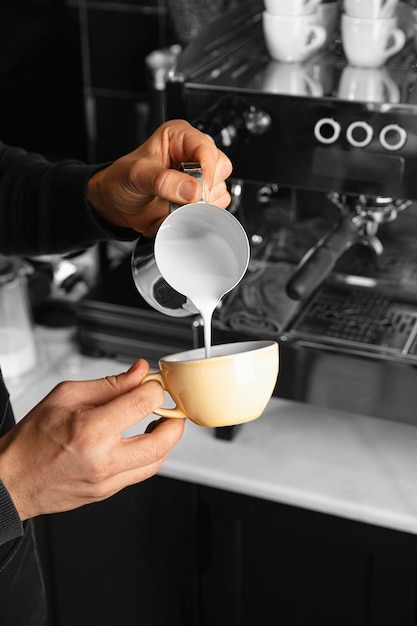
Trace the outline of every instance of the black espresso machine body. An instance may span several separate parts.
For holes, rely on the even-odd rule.
[[[234,196],[231,208],[243,222],[251,239],[252,257],[249,270],[241,285],[219,306],[214,323],[215,342],[262,336],[276,338],[280,344],[281,366],[276,394],[283,397],[389,419],[417,423],[417,211],[417,55],[411,32],[403,50],[382,68],[368,71],[370,80],[383,73],[395,91],[377,102],[341,98],[341,84],[349,70],[337,27],[325,47],[301,65],[318,89],[307,95],[284,94],[271,79],[279,64],[271,60],[265,47],[262,29],[263,2],[250,1],[227,13],[206,29],[185,49],[166,85],[167,118],[184,117],[210,135],[231,158],[234,167],[232,185]],[[287,286],[301,261],[314,250],[312,283],[290,298]],[[400,2],[403,22],[412,23],[412,7]],[[316,247],[336,228],[338,236],[317,253]]]
[[[320,91],[304,96],[281,93],[279,83],[273,84],[273,73],[280,64],[271,60],[265,47],[262,29],[263,0],[247,0],[203,31],[184,51],[166,83],[167,118],[184,117],[211,135],[233,161],[234,177],[247,181],[272,182],[296,188],[398,198],[417,199],[417,57],[414,42],[410,40],[402,51],[384,67],[366,70],[370,80],[377,74],[388,74],[398,90],[398,98],[390,94],[392,101],[367,102],[341,99],[338,94],[347,66],[338,29],[325,48],[301,65]]]
[[[241,220],[251,239],[251,262],[242,283],[219,304],[213,323],[214,343],[252,338],[275,338],[280,344],[280,372],[275,394],[281,397],[417,425],[417,77],[417,55],[410,37],[404,49],[384,66],[370,73],[370,80],[383,73],[394,89],[394,95],[374,101],[340,98],[340,84],[348,68],[337,28],[327,45],[300,66],[317,88],[303,95],[285,93],[270,81],[278,65],[268,57],[262,33],[263,0],[247,0],[208,25],[184,50],[167,78],[165,92],[165,118],[185,118],[210,135],[231,158],[234,169],[231,181],[232,203],[229,209]],[[123,291],[100,286],[80,303],[79,343],[85,352],[132,357],[144,351],[151,362],[166,352],[203,342],[199,319],[165,320],[143,304],[130,281]],[[127,277],[129,263],[120,271]]]

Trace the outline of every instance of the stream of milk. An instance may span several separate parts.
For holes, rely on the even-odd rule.
[[[169,284],[180,293],[189,298],[200,313],[204,324],[204,334],[205,354],[206,358],[210,358],[211,348],[211,337],[212,317],[215,309],[222,296],[233,288],[240,277],[241,268],[235,252],[222,235],[215,232],[203,232],[196,233],[192,240],[188,237],[183,240],[177,238],[173,240],[166,239],[158,254],[158,264],[161,272]]]

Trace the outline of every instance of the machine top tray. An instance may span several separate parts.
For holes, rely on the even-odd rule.
[[[227,90],[272,93],[280,93],[279,77],[280,73],[279,66],[289,65],[275,62],[271,59],[265,45],[262,29],[263,1],[252,1],[235,10],[230,11],[230,19],[223,16],[209,25],[195,41],[188,45],[181,57],[174,74],[181,76],[195,85]],[[397,105],[417,106],[417,54],[413,25],[412,6],[405,2],[400,2],[398,12],[399,26],[406,32],[407,42],[404,48],[396,55],[390,58],[383,67],[374,69],[354,68],[357,72],[371,76],[384,75],[393,85],[391,92],[380,104],[386,106],[387,102]],[[340,92],[341,81],[348,68],[353,69],[347,63],[341,40],[339,23],[325,46],[302,64],[288,64],[302,66],[303,70],[318,87],[309,95],[329,98],[344,99]]]

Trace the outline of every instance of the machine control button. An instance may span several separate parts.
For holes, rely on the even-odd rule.
[[[366,147],[372,140],[374,132],[372,127],[366,122],[359,120],[351,123],[348,127],[346,131],[346,136],[347,140],[352,146],[357,147]]]
[[[405,129],[397,124],[393,123],[387,125],[382,128],[379,135],[379,139],[381,146],[387,150],[392,151],[396,151],[401,149],[405,144],[407,140],[407,133]]]
[[[330,144],[335,142],[339,138],[341,130],[340,124],[332,118],[322,118],[317,121],[314,127],[314,135],[318,141],[324,144]]]
[[[251,134],[256,135],[261,135],[265,133],[270,129],[271,125],[271,117],[268,113],[261,109],[256,109],[255,107],[251,107],[248,111],[245,111],[243,115],[246,128]]]

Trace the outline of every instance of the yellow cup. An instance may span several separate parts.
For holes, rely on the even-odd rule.
[[[142,382],[157,380],[171,396],[176,406],[172,408],[161,407],[153,412],[161,417],[187,418],[200,426],[217,427],[234,425],[254,420],[261,416],[273,393],[277,379],[279,368],[279,351],[277,342],[260,340],[239,342],[211,346],[211,357],[206,360],[204,347],[162,357],[159,361],[160,371],[148,374]]]

